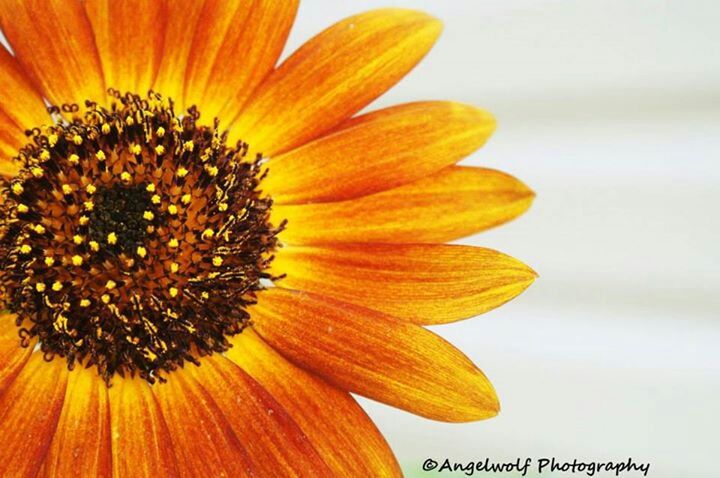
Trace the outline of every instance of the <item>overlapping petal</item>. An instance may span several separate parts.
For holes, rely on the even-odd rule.
[[[327,466],[298,425],[276,399],[258,383],[230,361],[221,357],[205,357],[199,369],[186,369],[205,392],[222,410],[232,430],[247,449],[252,460],[256,476],[318,477],[323,476],[331,476]]]
[[[385,440],[367,415],[349,394],[330,385],[289,362],[269,346],[251,329],[247,329],[243,333],[232,338],[233,347],[227,352],[227,356],[263,386],[294,419],[331,469],[334,476],[369,476],[384,477],[401,476],[400,468]]]
[[[187,67],[184,99],[187,105],[197,105],[206,121],[211,123],[213,118],[233,119],[258,85],[274,67],[283,49],[298,7],[298,0],[257,0],[250,2],[243,0],[206,1],[197,24]]]
[[[341,242],[437,243],[454,240],[504,223],[523,213],[531,204],[534,194],[528,187],[510,175],[490,169],[452,166],[424,179],[390,190],[346,201],[300,205],[275,205],[272,211],[276,224],[283,219],[288,219],[288,227],[280,236],[287,244],[322,244]]]
[[[105,89],[102,68],[95,44],[91,27],[81,0],[3,0],[0,4],[0,25],[23,69],[49,100],[56,105],[71,103],[83,104],[86,99],[104,99]]]
[[[233,125],[231,139],[239,138],[249,143],[253,151],[271,156],[288,150],[322,134],[360,110],[402,78],[429,50],[440,33],[440,21],[420,12],[398,9],[383,9],[360,14],[341,21],[311,39],[268,76],[259,87]]]
[[[39,471],[53,438],[63,404],[68,374],[65,360],[44,361],[42,353],[34,353],[30,358],[18,376],[0,397],[0,435],[2,446],[0,446],[0,476],[16,478],[34,478]]]
[[[350,120],[331,134],[271,159],[268,164],[270,173],[262,185],[278,204],[339,201],[375,193],[418,180],[458,161],[480,147],[491,134],[495,126],[494,118],[488,113],[473,107],[457,103],[436,101],[405,104],[373,112]]]
[[[287,275],[277,284],[281,287],[313,292],[377,310],[413,323],[428,325],[446,323],[475,316],[499,306],[521,293],[532,283],[537,275],[530,268],[514,258],[490,249],[453,245],[423,244],[336,244],[324,246],[290,246],[278,251],[272,265],[274,272]]]
[[[112,478],[132,477],[137,478],[155,478],[169,476],[178,476],[178,466],[167,426],[157,403],[147,382],[138,378],[123,378],[118,377],[108,391],[111,421],[112,459]]]
[[[112,467],[109,406],[107,394],[107,386],[94,369],[86,369],[79,366],[68,375],[67,389],[62,409],[49,451],[44,463],[42,473],[38,476],[48,478],[64,478],[76,475],[81,471],[81,476],[107,478],[112,477]],[[62,363],[63,359],[56,360]]]
[[[312,294],[275,288],[264,292],[257,306],[252,308],[254,328],[273,347],[295,363],[319,375],[339,387],[431,419],[454,422],[484,419],[495,415],[500,408],[492,386],[485,376],[466,356],[435,334],[418,326],[399,321],[379,312]]]
[[[143,93],[152,88],[162,56],[167,14],[166,2],[162,0],[153,1],[139,0],[85,0],[84,4],[92,27],[95,41],[102,65],[106,85],[122,92],[134,92]]]
[[[12,382],[30,357],[33,347],[20,347],[20,339],[18,333],[18,328],[15,323],[15,315],[4,313],[0,315],[0,396]]]
[[[204,392],[190,376],[190,370],[175,371],[167,384],[158,384],[152,388],[165,419],[177,458],[179,476],[190,478],[200,476],[218,476],[239,477],[252,476],[251,458],[245,446],[233,432],[227,420],[211,396],[207,396]]]

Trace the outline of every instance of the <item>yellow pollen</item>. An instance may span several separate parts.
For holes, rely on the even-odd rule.
[[[112,245],[113,245],[117,243],[117,235],[113,232],[112,232],[107,235],[107,242]]]
[[[170,269],[172,273],[177,273],[179,269],[179,264],[175,262],[174,262],[170,264]]]
[[[214,236],[214,232],[213,230],[208,228],[209,229],[204,230],[202,234],[202,238],[204,239],[208,239],[213,237]]]
[[[94,194],[96,191],[96,187],[92,184],[88,184],[85,189],[86,189],[86,192],[90,195]]]
[[[76,134],[77,135],[74,135],[72,139],[74,144],[77,145],[81,145],[83,141],[83,139],[80,135]]]
[[[48,142],[51,147],[56,145],[58,140],[58,135],[56,134],[52,134],[48,135]]]
[[[194,148],[194,142],[191,140],[184,142],[183,147],[184,150],[190,152],[192,152]]]
[[[41,161],[45,161],[49,160],[51,156],[49,151],[45,149],[43,150],[42,150],[39,156],[39,158]]]
[[[179,245],[179,243],[177,239],[176,238],[172,238],[168,243],[168,247],[173,248],[177,248]]]
[[[63,289],[63,284],[59,281],[55,281],[52,286],[52,289],[57,292]]]
[[[67,184],[63,184],[61,187],[64,195],[70,195],[72,192],[72,188],[71,186]]]
[[[139,256],[143,258],[147,255],[147,251],[144,247],[140,246],[139,246],[136,251],[138,255]]]
[[[42,168],[38,167],[32,167],[30,170],[33,176],[37,178],[43,177],[44,171]]]
[[[79,159],[80,159],[78,155],[73,153],[69,156],[68,160],[70,163],[75,165],[79,163]]]
[[[151,192],[149,193],[154,193],[156,190],[156,188],[154,184],[153,183],[149,183],[146,187],[146,191]]]
[[[20,247],[20,252],[23,254],[28,254],[32,251],[32,247],[30,245],[24,244]]]
[[[83,244],[84,240],[83,236],[79,235],[74,235],[73,238],[73,242],[77,245]]]
[[[19,195],[23,193],[24,191],[22,184],[18,183],[14,183],[11,188],[13,193],[17,195]]]
[[[88,307],[90,304],[90,300],[86,299],[82,299],[80,302],[79,306],[84,308]]]
[[[149,211],[144,211],[143,216],[144,219],[150,221],[154,219],[154,215],[153,212]]]
[[[83,259],[82,257],[78,255],[74,255],[72,258],[72,263],[76,266],[81,266],[83,263]]]
[[[174,205],[172,204],[168,206],[168,213],[172,215],[176,215],[178,211],[177,207]]]
[[[33,227],[34,231],[38,234],[44,234],[46,230],[45,227],[39,224],[38,224]]]
[[[116,287],[116,283],[112,280],[108,280],[105,286],[107,290],[112,290]]]
[[[156,135],[161,138],[164,137],[165,133],[165,129],[161,126],[156,130]]]
[[[106,123],[105,123],[101,126],[101,130],[104,135],[106,135],[110,133],[111,129],[110,125]]]
[[[187,193],[188,194],[184,194],[181,198],[181,201],[182,203],[187,205],[188,204],[191,202],[192,198],[191,194]]]
[[[84,202],[84,206],[86,210],[91,211],[94,209],[94,205],[93,201],[89,200],[91,201],[86,201]]]
[[[110,295],[106,294],[103,294],[101,297],[102,302],[106,304],[108,304],[109,303],[111,298]]]
[[[178,294],[178,289],[174,287],[170,287],[169,292],[170,296],[172,297],[176,297]]]
[[[37,283],[35,287],[38,293],[39,292],[43,293],[46,289],[46,285],[44,283],[40,282],[38,283]]]
[[[19,204],[17,207],[17,211],[20,213],[27,213],[29,210],[28,206],[27,206],[23,204]]]
[[[134,125],[134,118],[133,120],[132,116],[128,115],[125,120],[126,124],[130,126]]]
[[[99,249],[99,243],[95,241],[91,241],[90,240],[89,245],[92,251],[97,252]]]
[[[132,154],[137,155],[141,154],[142,150],[142,147],[138,144],[133,144],[132,146],[131,144],[130,150]]]
[[[121,173],[120,177],[121,179],[122,180],[126,182],[130,182],[132,178],[131,174],[125,171],[126,172]]]
[[[84,226],[85,225],[89,222],[89,217],[85,216],[81,216],[79,219],[79,224]]]
[[[221,257],[217,256],[214,256],[212,260],[213,265],[217,267],[221,266],[223,262],[223,260]]]
[[[205,291],[201,293],[201,297],[206,300],[209,299],[210,296],[208,292]]]
[[[176,173],[179,178],[184,178],[189,172],[186,168],[182,167],[180,167],[177,171]]]
[[[206,167],[206,170],[210,176],[216,176],[218,173],[218,168],[215,166],[210,166]]]
[[[55,262],[54,258],[50,257],[46,257],[44,260],[46,266],[51,267],[54,263]]]
[[[157,155],[161,156],[164,154],[165,150],[165,149],[163,145],[158,145],[155,147],[155,151]]]
[[[95,156],[98,161],[104,161],[106,160],[106,156],[104,152],[101,150],[100,150],[96,152]]]
[[[151,197],[151,202],[154,204],[159,204],[161,201],[161,197],[158,195],[156,194]]]

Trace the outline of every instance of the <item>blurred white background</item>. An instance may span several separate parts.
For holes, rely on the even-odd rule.
[[[454,99],[484,107],[498,116],[499,128],[493,139],[467,162],[506,170],[527,182],[539,194],[531,211],[516,222],[462,242],[498,248],[531,264],[542,275],[531,289],[511,304],[473,320],[435,329],[478,363],[496,385],[504,408],[498,419],[461,425],[436,423],[365,400],[365,405],[395,450],[408,476],[450,476],[419,471],[425,457],[457,460],[553,456],[566,458],[651,461],[651,478],[711,478],[720,476],[715,460],[720,450],[720,240],[720,3],[715,0],[408,0],[330,1],[303,0],[287,52],[329,24],[351,14],[381,6],[402,6],[424,10],[445,20],[445,33],[423,63],[371,108],[420,99]]]

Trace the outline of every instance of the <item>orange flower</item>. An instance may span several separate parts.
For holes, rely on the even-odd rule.
[[[441,31],[440,21],[416,11],[385,9],[357,15],[326,29],[276,67],[298,7],[295,1],[6,0],[0,3],[0,25],[15,54],[0,49],[0,168],[3,198],[0,208],[0,289],[7,313],[0,316],[0,477],[133,476],[397,476],[402,473],[387,443],[349,392],[356,393],[432,419],[457,422],[492,418],[500,409],[493,387],[481,371],[458,350],[422,326],[461,320],[495,308],[522,292],[536,278],[533,271],[515,259],[488,249],[443,244],[514,219],[529,207],[534,194],[517,179],[498,171],[454,165],[485,142],[496,126],[491,115],[472,106],[440,101],[406,104],[353,116],[403,77],[427,53]]]

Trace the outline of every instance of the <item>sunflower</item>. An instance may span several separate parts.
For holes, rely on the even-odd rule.
[[[13,53],[0,48],[0,292],[5,312],[0,317],[0,477],[398,476],[402,473],[386,441],[350,393],[358,394],[431,419],[458,422],[492,418],[500,409],[494,389],[481,371],[459,351],[423,326],[452,322],[485,312],[515,297],[532,283],[535,273],[515,259],[492,250],[445,243],[509,221],[528,209],[534,194],[515,178],[494,170],[454,165],[484,143],[496,125],[491,115],[471,106],[441,100],[404,104],[358,115],[359,111],[397,82],[427,53],[441,32],[441,22],[416,10],[384,9],[353,16],[325,29],[276,67],[296,13],[297,1],[2,0],[0,25]]]

